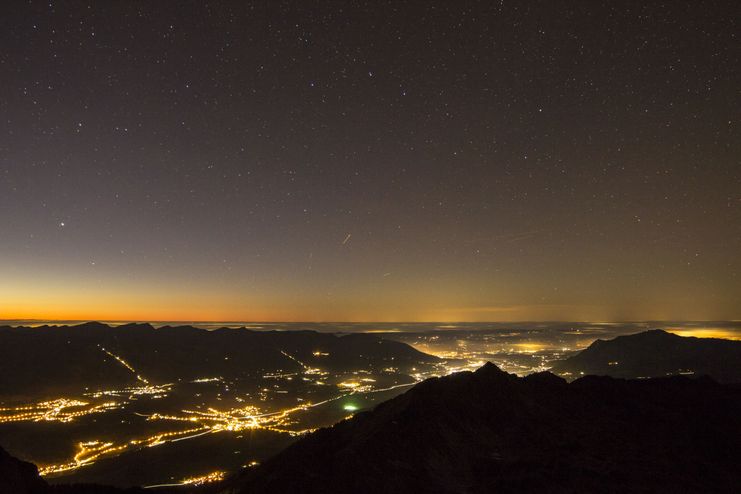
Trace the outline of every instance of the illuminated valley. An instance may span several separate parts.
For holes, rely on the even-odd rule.
[[[336,362],[333,344],[355,341],[327,335],[309,334],[308,338],[329,342],[326,348],[319,345],[297,347],[291,335],[281,334],[275,337],[289,341],[291,349],[276,348],[275,357],[265,361],[269,367],[262,370],[237,362],[238,354],[230,349],[211,355],[200,364],[195,361],[188,375],[181,378],[169,373],[167,381],[151,376],[158,373],[158,355],[169,350],[165,347],[149,348],[156,358],[149,362],[124,344],[111,342],[80,345],[80,357],[91,368],[97,365],[126,385],[113,387],[93,386],[83,381],[78,392],[46,392],[33,401],[21,398],[0,398],[0,438],[4,444],[35,462],[41,475],[53,483],[97,480],[98,470],[103,472],[164,447],[168,454],[198,457],[206,440],[213,437],[213,444],[234,443],[236,449],[218,448],[221,457],[204,467],[171,462],[167,468],[152,468],[127,483],[147,485],[196,485],[222,479],[224,472],[259,463],[269,453],[320,427],[330,425],[360,410],[400,393],[421,379],[449,372],[446,364],[397,343],[388,355],[383,351],[369,360],[360,355],[355,360],[359,367]],[[361,342],[358,352],[376,351],[380,339],[372,336],[368,343]],[[220,342],[221,334],[198,330],[195,336]],[[127,338],[135,332],[124,328],[116,338]],[[145,328],[148,337],[157,337],[159,330]],[[251,447],[254,436],[268,444]],[[199,367],[208,372],[199,376],[193,374]],[[215,375],[207,369],[224,371],[224,375]],[[302,339],[308,335],[300,333],[294,339]],[[91,333],[96,340],[104,334]]]
[[[173,359],[168,353],[180,350],[154,345],[147,348],[156,358],[151,360],[124,340],[138,329],[121,328],[115,340],[90,346],[91,352],[79,354],[89,367],[99,364],[125,382],[119,386],[94,386],[87,383],[76,392],[46,392],[32,400],[16,397],[0,398],[0,442],[38,465],[40,473],[51,482],[99,482],[151,486],[197,485],[222,479],[226,472],[257,464],[308,432],[334,423],[403,392],[424,379],[478,368],[490,360],[507,372],[523,375],[544,370],[589,345],[593,340],[642,330],[637,325],[559,324],[509,328],[492,325],[403,325],[375,325],[372,338],[353,350],[357,356],[339,363],[336,344],[352,342],[323,333],[291,333],[295,326],[285,325],[286,332],[257,334],[243,329],[223,333],[198,330],[193,336],[211,338],[214,342],[246,332],[246,336],[286,342],[285,348],[275,348],[268,367],[260,369],[239,362],[239,353],[228,345],[210,353],[207,359],[197,361],[197,353],[192,353],[193,368],[183,367],[183,377],[158,375],[158,359]],[[385,340],[398,346],[368,358],[366,354]],[[308,338],[326,343],[303,343],[299,346],[292,340]],[[155,336],[162,330],[149,328],[145,334]],[[126,478],[116,478],[114,473],[122,468]],[[347,334],[347,326],[332,328]],[[357,331],[369,330],[359,324]]]
[[[376,401],[371,395],[379,393],[389,397],[395,389],[401,391],[428,375],[447,372],[443,366],[428,367],[426,371],[411,377],[394,373],[391,368],[374,375],[363,369],[351,373],[334,374],[307,366],[302,372],[272,373],[263,375],[258,384],[245,386],[219,378],[202,378],[179,384],[169,384],[96,391],[77,398],[64,398],[0,409],[0,424],[14,424],[30,431],[37,422],[57,422],[61,428],[72,422],[84,422],[87,426],[77,442],[74,455],[54,463],[39,463],[39,473],[49,478],[62,478],[74,471],[89,466],[102,459],[115,457],[125,453],[198,438],[208,434],[238,434],[258,430],[294,437],[310,432],[319,426],[328,425],[359,409],[352,401],[356,396],[365,406]],[[95,436],[97,421],[90,420],[93,416],[107,413],[121,418],[121,424],[139,423],[143,433],[137,434],[137,427],[124,427],[112,436],[109,428],[101,430],[101,437]],[[194,484],[213,480],[219,476],[211,474],[204,477],[190,477],[181,483]],[[312,409],[329,408],[329,413],[311,414]],[[255,461],[245,457],[246,464]],[[331,407],[341,401],[343,406]],[[181,408],[176,403],[188,404]]]

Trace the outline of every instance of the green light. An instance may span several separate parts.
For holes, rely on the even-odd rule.
[[[360,408],[353,404],[345,404],[343,407],[344,410],[347,411],[353,412],[358,410]]]

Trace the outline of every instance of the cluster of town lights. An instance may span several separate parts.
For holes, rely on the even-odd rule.
[[[55,421],[65,423],[70,422],[80,417],[91,414],[104,412],[118,406],[117,402],[107,402],[95,405],[83,401],[72,399],[60,398],[55,400],[42,402],[31,405],[9,408],[0,408],[0,423],[32,421],[34,422],[47,421]]]

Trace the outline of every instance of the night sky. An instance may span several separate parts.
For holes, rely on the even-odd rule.
[[[741,319],[741,3],[737,2],[463,1],[381,2],[3,2],[0,8],[0,318],[155,320],[305,320],[344,321]]]

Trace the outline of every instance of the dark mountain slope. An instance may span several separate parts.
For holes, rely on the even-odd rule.
[[[684,373],[696,376],[708,375],[721,382],[741,382],[741,341],[707,338],[682,337],[660,330],[653,330],[631,335],[621,336],[609,341],[596,340],[588,348],[576,355],[555,365],[550,371],[560,375],[574,377],[582,375],[604,375],[627,378],[650,377],[659,377]]]
[[[693,380],[679,377],[629,382],[605,377],[586,377],[569,384],[548,372],[519,379],[488,364],[474,373],[463,373],[424,382],[373,410],[306,437],[257,469],[247,471],[223,488],[221,492],[264,493],[403,493],[644,492],[736,492],[741,481],[741,390],[704,379]]]
[[[437,360],[405,344],[366,334],[339,336],[311,331],[261,332],[242,329],[223,329],[208,331],[187,326],[154,328],[147,324],[135,324],[113,327],[98,323],[88,323],[77,326],[65,327],[46,326],[35,328],[0,327],[0,395],[23,395],[32,391],[35,395],[48,388],[56,393],[66,389],[74,391],[83,386],[93,389],[136,384],[138,374],[155,383],[217,376],[236,378],[267,372],[300,370],[302,365],[330,370],[350,370],[392,366],[403,368]],[[123,358],[135,372],[126,367],[113,356]],[[314,355],[318,350],[323,355]]]
[[[45,493],[48,486],[39,476],[36,466],[30,463],[24,462],[13,457],[0,447],[0,494],[41,494]]]
[[[140,488],[120,489],[108,486],[91,484],[79,484],[50,486],[39,476],[37,467],[31,463],[22,461],[8,454],[4,449],[0,446],[0,494],[145,494],[145,490]],[[171,494],[181,492],[176,489],[164,489],[157,491],[161,494]]]

